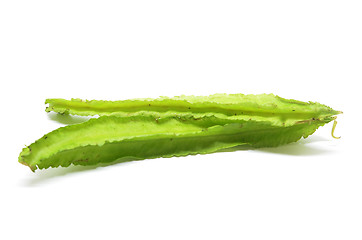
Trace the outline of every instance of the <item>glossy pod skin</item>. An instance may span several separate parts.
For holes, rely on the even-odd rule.
[[[100,117],[91,119],[83,123],[62,127],[51,132],[27,147],[20,153],[19,162],[30,167],[31,171],[53,167],[75,165],[92,165],[102,163],[111,163],[115,161],[126,161],[150,158],[180,156],[211,153],[223,149],[241,145],[247,145],[251,147],[273,147],[297,141],[310,135],[319,127],[335,119],[335,115],[339,112],[319,103],[308,103],[285,99],[272,95],[230,95],[220,94],[207,97],[185,96],[170,98],[116,101],[91,101],[52,99],[48,99],[49,106],[46,111],[52,111],[82,115],[100,115]],[[152,105],[156,105],[151,111],[147,111]]]

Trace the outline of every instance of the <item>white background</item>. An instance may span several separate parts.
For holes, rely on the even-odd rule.
[[[362,239],[362,206],[361,119],[361,87],[357,84],[362,78],[362,1],[206,1],[193,0],[173,1],[78,1],[26,1],[0,1],[0,38],[1,158],[0,239],[279,239]],[[339,141],[330,136],[332,123],[320,128],[313,136],[297,143],[272,149],[250,150],[175,158],[146,160],[112,165],[105,167],[69,167],[32,172],[16,160],[22,148],[49,132],[73,120],[46,114],[44,100],[48,98],[121,99],[182,95],[206,95],[214,93],[274,93],[283,97],[309,101],[317,101],[342,111],[335,134],[343,137]]]

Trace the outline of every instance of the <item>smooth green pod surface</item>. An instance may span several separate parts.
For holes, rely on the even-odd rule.
[[[124,161],[149,158],[180,156],[192,154],[201,154],[214,152],[218,150],[245,144],[255,147],[272,147],[296,141],[311,134],[319,127],[333,120],[331,116],[299,122],[287,127],[274,125],[267,121],[224,119],[212,117],[195,118],[192,114],[157,118],[153,116],[133,116],[129,117],[105,116],[93,119],[83,123],[62,127],[47,134],[29,146],[23,149],[19,157],[19,162],[30,167],[31,171],[52,167],[75,165],[92,165],[100,163],[109,163],[117,160]]]

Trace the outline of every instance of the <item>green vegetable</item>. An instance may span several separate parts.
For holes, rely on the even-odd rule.
[[[173,98],[143,99],[116,101],[93,101],[50,99],[46,101],[49,105],[47,111],[52,111],[82,115],[101,115],[101,117],[92,119],[83,123],[62,127],[47,134],[26,148],[20,153],[19,162],[28,166],[33,170],[61,166],[66,167],[70,165],[92,165],[100,163],[110,163],[114,161],[125,161],[150,158],[180,156],[210,153],[223,149],[241,145],[247,145],[251,147],[273,147],[294,142],[315,132],[317,128],[335,119],[335,115],[341,113],[321,104],[284,99],[273,95],[244,95],[238,94],[232,95],[218,94],[207,97],[182,96]]]
[[[115,114],[119,116],[143,115],[154,114],[161,116],[171,116],[192,113],[195,117],[212,116],[217,116],[221,118],[228,118],[246,120],[250,119],[264,121],[272,121],[273,124],[286,126],[291,125],[298,121],[313,119],[334,115],[341,113],[321,104],[310,102],[308,103],[279,97],[272,94],[249,95],[237,94],[216,94],[208,96],[179,96],[171,98],[166,97],[162,97],[155,99],[134,99],[118,101],[106,101],[92,100],[90,101],[78,99],[67,100],[61,99],[47,99],[46,101],[49,105],[46,109],[47,112],[53,111],[64,114],[70,114],[86,116],[89,115],[97,115],[101,116]]]

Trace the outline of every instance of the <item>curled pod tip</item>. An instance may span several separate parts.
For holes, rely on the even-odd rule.
[[[336,137],[334,134],[335,129],[337,125],[337,122],[335,117],[333,124],[331,133],[332,137],[336,139],[340,139],[342,137],[338,136],[340,137]]]

